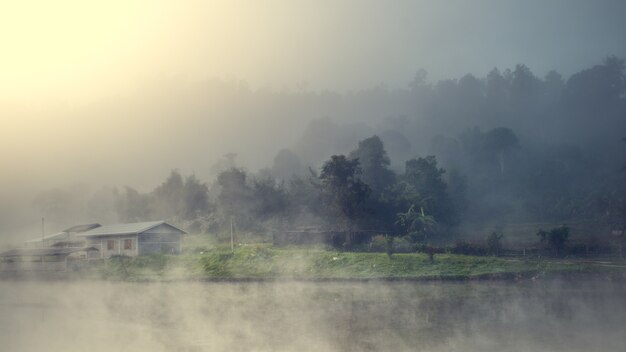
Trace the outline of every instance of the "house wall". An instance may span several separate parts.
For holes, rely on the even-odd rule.
[[[183,233],[178,229],[167,224],[163,224],[138,234],[132,235],[100,235],[96,237],[89,237],[87,246],[93,246],[99,249],[102,258],[107,258],[113,255],[126,255],[131,256],[155,254],[159,253],[168,254],[179,254],[181,251],[182,239]],[[124,240],[132,238],[132,249],[128,250],[124,250]],[[114,245],[113,249],[108,249],[107,244],[107,240],[114,240]]]
[[[158,233],[146,232],[138,235],[139,255],[143,255],[159,253],[170,254],[178,254],[181,252],[182,234],[178,233]]]
[[[89,239],[87,245],[97,247],[100,251],[100,256],[103,258],[107,258],[115,255],[138,256],[138,248],[137,235],[128,235],[126,236],[100,236],[96,238]],[[131,249],[124,249],[124,240],[131,240]],[[107,241],[113,241],[113,249],[108,249]]]

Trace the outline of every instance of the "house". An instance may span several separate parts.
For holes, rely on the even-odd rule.
[[[84,232],[78,233],[76,238],[84,238],[86,246],[94,247],[99,249],[101,257],[106,258],[115,255],[121,255],[134,256],[160,253],[173,254],[177,254],[181,252],[182,239],[186,232],[164,221],[132,223],[100,226]]]

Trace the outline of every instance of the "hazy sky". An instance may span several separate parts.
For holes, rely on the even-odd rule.
[[[517,63],[526,63],[540,76],[558,65],[566,76],[611,54],[626,56],[626,20],[626,2],[619,0],[593,1],[589,0],[507,1],[497,0],[413,1],[323,0],[309,1],[287,0],[259,1],[220,0],[202,1],[117,0],[97,1],[67,0],[23,0],[2,2],[0,6],[0,99],[36,104],[51,100],[79,104],[86,100],[131,92],[143,77],[166,76],[195,78],[215,77],[246,80],[253,87],[293,88],[304,85],[311,89],[351,90],[383,83],[391,87],[404,87],[417,68],[426,68],[434,79],[456,77],[468,72],[482,75],[495,66],[510,67]]]
[[[242,160],[255,161],[257,166],[266,164],[280,148],[291,146],[308,119],[342,115],[325,101],[306,112],[302,106],[268,96],[231,101],[219,95],[210,98],[198,88],[198,82],[214,77],[230,82],[245,81],[251,89],[351,91],[385,84],[389,88],[405,87],[419,68],[428,70],[430,80],[459,77],[470,72],[482,77],[495,66],[505,69],[524,62],[539,76],[556,67],[566,76],[597,63],[610,53],[626,58],[626,2],[619,0],[593,1],[569,0],[537,1],[508,1],[494,0],[450,1],[282,0],[144,1],[23,0],[0,2],[0,120],[0,161],[7,172],[0,175],[0,186],[6,188],[7,180],[30,180],[37,185],[97,179],[104,183],[137,185],[151,175],[150,187],[176,166],[187,172],[209,169],[214,160],[228,151],[238,152]],[[267,141],[277,126],[290,131]],[[152,88],[172,90],[154,92]]]
[[[472,73],[483,78],[494,66],[504,69],[524,62],[539,76],[556,67],[565,76],[601,62],[609,54],[626,57],[626,0],[533,0],[513,1],[491,0],[444,1],[296,0],[137,0],[86,1],[82,0],[18,0],[0,2],[0,214],[6,219],[13,217],[8,209],[16,209],[18,197],[26,205],[38,190],[81,182],[93,185],[130,185],[146,192],[162,181],[173,167],[209,181],[212,164],[227,152],[239,153],[238,160],[252,169],[269,165],[277,150],[293,147],[309,120],[316,118],[354,116],[360,118],[399,116],[405,108],[392,102],[385,105],[364,96],[347,110],[347,99],[331,94],[314,94],[310,91],[346,92],[382,85],[392,88],[405,88],[419,68],[427,69],[430,81]],[[219,80],[200,84],[215,77],[232,85],[224,89]],[[300,99],[296,93],[305,88],[310,96]],[[292,91],[296,94],[274,94],[270,92]]]

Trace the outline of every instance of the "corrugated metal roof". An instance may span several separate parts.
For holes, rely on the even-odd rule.
[[[44,236],[43,238],[44,240],[48,240],[63,237],[69,235],[65,232],[60,232],[58,233],[52,234]],[[42,238],[40,236],[39,238],[35,238],[27,241],[24,243],[32,243],[41,242],[42,240]]]
[[[119,224],[102,226],[83,233],[78,234],[77,236],[94,236],[117,235],[123,235],[136,234],[141,233],[163,224],[166,224],[183,233],[187,233],[186,232],[164,221],[154,221],[152,222],[143,222],[135,223]]]
[[[94,224],[88,224],[76,225],[69,228],[63,231],[63,232],[70,233],[76,233],[85,232],[90,230],[101,226],[101,225],[97,223],[92,223]]]
[[[68,255],[75,252],[86,251],[98,251],[98,249],[94,247],[67,248],[66,248],[23,248],[13,249],[0,253],[0,257],[12,257],[35,256],[47,256]]]

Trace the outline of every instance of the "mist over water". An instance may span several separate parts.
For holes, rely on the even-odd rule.
[[[540,281],[535,282],[509,283],[498,282],[396,283],[164,283],[156,284],[105,282],[35,282],[21,281],[0,283],[0,340],[5,350],[16,351],[60,350],[75,351],[383,351],[619,351],[626,341],[622,324],[626,315],[626,287],[624,283],[599,280],[569,281]]]
[[[188,232],[174,269],[159,277],[160,283],[115,282],[114,275],[100,281],[54,280],[57,275],[10,273],[0,279],[0,351],[464,351],[622,351],[626,345],[626,283],[585,276],[578,279],[493,282],[240,282],[220,283],[176,281],[181,277],[244,277],[227,270],[242,258],[243,267],[263,266],[256,274],[300,273],[327,258],[333,271],[346,263],[330,250],[311,263],[300,254],[277,254],[270,245],[276,233],[313,229],[347,234],[333,239],[334,251],[386,251],[392,264],[393,250],[434,254],[497,256],[527,255],[561,257],[559,265],[586,267],[583,260],[596,260],[592,270],[620,270],[626,234],[626,2],[622,0],[534,0],[518,1],[346,0],[196,1],[112,0],[97,3],[73,0],[19,0],[0,3],[0,252],[79,224],[110,224],[164,220]],[[138,277],[125,272],[127,260],[139,274],[151,261],[163,271],[172,256],[102,259],[101,266],[120,265],[128,281]],[[39,263],[10,258],[1,258],[10,267],[26,269]],[[451,262],[455,273],[468,271],[474,257]],[[352,243],[351,234],[362,230],[373,234],[370,242]],[[349,260],[363,270],[375,267],[360,254]],[[410,270],[430,268],[416,258]],[[558,259],[538,263],[547,268]]]

